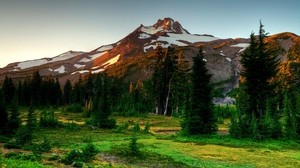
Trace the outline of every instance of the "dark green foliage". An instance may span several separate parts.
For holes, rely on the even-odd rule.
[[[49,152],[51,149],[51,145],[49,141],[45,136],[43,139],[43,142],[39,144],[35,144],[34,149],[34,151],[38,153],[45,152]]]
[[[10,105],[12,102],[13,96],[14,98],[16,88],[15,87],[14,83],[12,82],[12,78],[7,76],[5,76],[5,78],[2,88],[4,99],[4,100],[7,105]]]
[[[275,90],[277,86],[277,83],[271,81],[277,75],[279,60],[277,57],[277,50],[273,49],[270,45],[265,42],[266,34],[261,23],[258,37],[256,37],[253,32],[250,37],[250,46],[243,52],[241,62],[243,66],[243,71],[241,72],[242,78],[237,103],[239,111],[237,118],[235,119],[235,123],[231,127],[231,132],[233,136],[238,135],[241,137],[251,137],[256,139],[267,138],[278,138],[281,134],[281,125],[279,122],[279,113],[276,108],[277,104],[275,99],[276,97]],[[233,128],[234,125],[238,128]]]
[[[21,124],[20,113],[18,107],[17,98],[15,97],[13,101],[13,104],[11,106],[11,114],[9,119],[9,123],[8,123],[10,130],[16,131],[14,130],[16,130],[20,127],[22,123]]]
[[[16,144],[20,145],[22,146],[31,142],[33,138],[33,132],[31,128],[27,126],[21,126],[18,130],[16,134]]]
[[[143,132],[145,133],[149,133],[150,131],[150,126],[149,122],[146,122]]]
[[[27,120],[26,126],[30,129],[32,129],[36,128],[37,124],[37,120],[34,110],[32,106],[30,106],[28,111]]]
[[[75,113],[79,113],[83,112],[83,108],[81,104],[77,103],[69,105],[66,107],[66,111],[68,112]]]
[[[135,132],[140,132],[141,128],[140,129],[140,124],[139,123],[135,123],[132,129],[134,133]]]
[[[73,149],[68,153],[66,155],[62,160],[63,163],[68,164],[84,162],[85,163],[91,161],[96,154],[100,152],[99,151],[92,143],[87,143],[86,146],[81,149]]]
[[[42,85],[42,78],[39,73],[39,71],[35,71],[33,74],[32,80],[30,82],[31,99],[31,104],[36,106],[39,105],[40,105],[41,100],[45,99],[45,97],[41,97],[41,93],[42,89],[41,91]]]
[[[6,108],[4,97],[2,93],[2,91],[0,88],[0,132],[1,132],[5,129],[7,128],[8,122],[9,121],[8,118],[8,114]]]
[[[193,63],[191,78],[192,82],[191,97],[190,103],[187,106],[186,112],[185,119],[182,125],[183,129],[187,135],[208,134],[215,132],[217,130],[216,121],[215,117],[213,113],[213,107],[211,93],[212,89],[210,85],[210,79],[212,75],[208,73],[208,72],[202,51],[200,48],[199,53],[196,57],[193,58],[194,65]]]
[[[8,153],[4,156],[7,158],[17,159],[20,160],[35,161],[40,161],[41,159],[41,155],[36,153],[28,154],[15,152],[11,152],[9,153]]]
[[[55,116],[54,114],[54,110],[49,110],[51,111],[42,111],[41,114],[40,121],[39,123],[40,127],[49,128],[56,128],[61,126],[61,124]]]
[[[92,121],[93,125],[102,128],[114,128],[117,122],[113,119],[108,119],[111,114],[111,102],[112,98],[110,85],[112,82],[110,78],[105,74],[98,74],[96,77],[95,82],[95,86],[97,86],[96,88],[95,95],[93,98],[93,106]]]
[[[71,92],[72,94],[72,88],[71,81],[69,80],[67,80],[64,86],[63,91],[64,102],[67,106],[68,105],[71,103],[72,96]]]
[[[141,153],[137,142],[138,139],[136,135],[135,134],[131,137],[129,145],[129,149],[130,155],[134,156],[138,156],[142,154]]]
[[[181,54],[177,55],[175,53],[175,49],[169,46],[167,50],[164,54],[162,49],[159,45],[156,50],[156,61],[152,68],[154,70],[151,81],[152,81],[152,89],[151,89],[156,105],[156,113],[165,115],[169,116],[173,114],[173,110],[178,116],[179,110],[183,110],[182,104],[184,104],[182,97],[185,97],[185,92],[187,88],[185,84],[186,84],[187,80],[187,75],[188,67],[186,62]]]
[[[68,131],[76,131],[81,128],[80,127],[78,124],[77,124],[73,122],[69,122],[67,123],[66,123],[63,125],[65,130]]]
[[[213,112],[219,123],[223,123],[222,121],[226,118],[230,118],[236,115],[237,113],[236,106],[232,105],[225,105],[227,106],[221,105],[215,105],[213,109]]]

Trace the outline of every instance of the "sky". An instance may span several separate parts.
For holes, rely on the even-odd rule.
[[[300,36],[300,0],[183,0],[166,0],[162,1],[158,0],[50,0],[0,0],[0,68],[5,66],[10,63],[47,57],[53,57],[70,50],[77,51],[90,51],[100,46],[117,42],[133,31],[142,24],[146,26],[153,25],[159,19],[170,17],[177,21],[192,34],[210,34],[219,38],[248,38],[252,31],[257,33],[260,19],[265,26],[265,30],[271,34],[283,32],[292,32]]]

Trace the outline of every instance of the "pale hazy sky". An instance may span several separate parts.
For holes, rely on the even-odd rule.
[[[116,42],[134,30],[141,24],[148,26],[154,24],[157,20],[166,17],[170,17],[180,22],[184,28],[193,34],[210,34],[220,38],[227,38],[248,37],[252,31],[257,32],[259,25],[259,20],[261,19],[267,32],[274,34],[288,31],[300,35],[300,0],[183,0],[154,0],[150,1],[144,0],[0,0],[0,67],[4,67],[9,63],[45,57],[53,57],[69,50],[82,51],[90,51],[102,45],[108,44]]]

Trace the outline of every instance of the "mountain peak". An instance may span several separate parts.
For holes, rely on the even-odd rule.
[[[171,18],[168,17],[161,20],[160,18],[153,26],[146,26],[142,25],[139,27],[143,30],[142,31],[146,29],[151,29],[151,30],[150,34],[154,34],[158,32],[169,32],[179,34],[191,34],[185,29],[184,29],[178,21],[175,21]]]

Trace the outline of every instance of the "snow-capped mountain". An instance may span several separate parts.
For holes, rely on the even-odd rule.
[[[147,26],[141,25],[127,36],[115,43],[102,46],[91,51],[87,52],[69,51],[52,58],[45,58],[20,62],[12,63],[3,68],[0,68],[0,81],[4,79],[5,75],[11,76],[14,79],[22,79],[31,75],[34,71],[38,70],[42,76],[46,76],[50,75],[59,77],[62,84],[66,79],[77,80],[80,74],[83,75],[90,73],[98,73],[106,70],[112,75],[124,77],[131,80],[146,79],[152,72],[147,69],[147,65],[153,58],[154,49],[159,45],[164,48],[171,46],[176,47],[177,51],[184,55],[189,62],[191,58],[197,54],[199,46],[202,46],[206,55],[207,66],[213,75],[213,81],[237,80],[240,69],[240,54],[249,46],[249,39],[220,39],[211,35],[203,35],[191,34],[178,22],[170,18],[164,18],[163,20],[159,20],[151,26]],[[296,43],[299,36],[289,33],[283,33],[283,35],[274,36],[273,40],[279,43],[287,53],[290,47]]]

